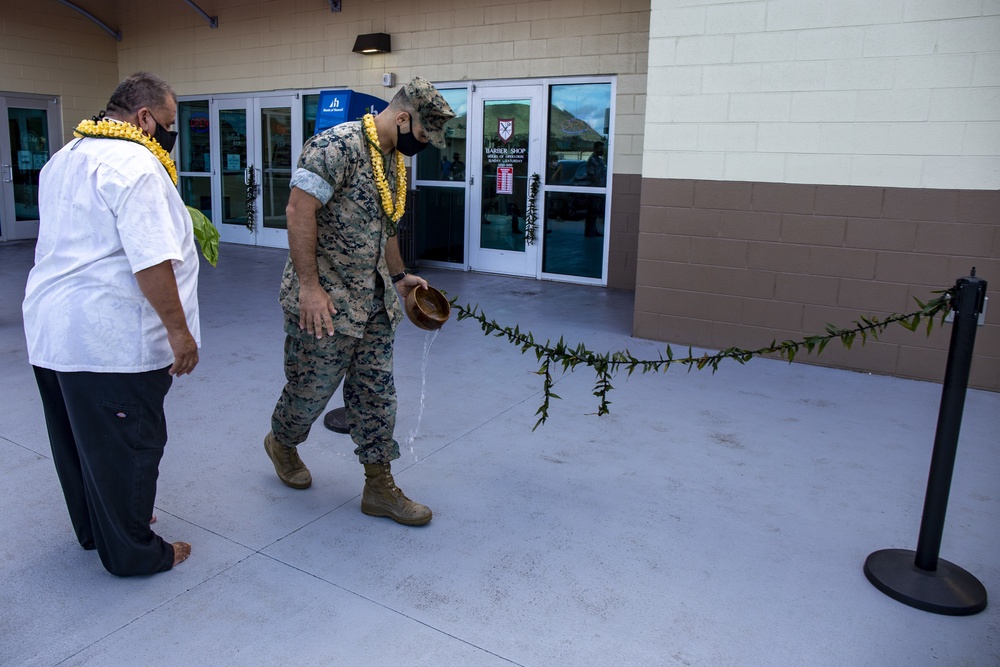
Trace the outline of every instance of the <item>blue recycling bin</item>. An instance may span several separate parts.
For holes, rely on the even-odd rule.
[[[350,90],[321,91],[317,111],[315,130],[316,134],[347,121],[359,120],[367,113],[376,114],[388,107],[388,102],[374,96]]]

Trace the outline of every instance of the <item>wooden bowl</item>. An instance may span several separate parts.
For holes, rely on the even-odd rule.
[[[425,288],[418,286],[410,291],[404,302],[404,309],[411,322],[416,326],[425,330],[437,330],[447,321],[450,315],[450,304],[445,295],[438,290],[429,286]]]

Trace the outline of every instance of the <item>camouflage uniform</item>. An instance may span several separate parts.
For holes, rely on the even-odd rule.
[[[326,203],[317,213],[317,261],[320,284],[330,296],[337,313],[332,315],[335,334],[318,339],[299,328],[299,281],[290,257],[286,263],[279,296],[285,315],[285,370],[287,381],[272,417],[272,431],[277,442],[290,447],[302,443],[343,379],[347,422],[361,463],[387,463],[399,457],[398,443],[393,439],[396,409],[396,397],[392,373],[393,334],[403,314],[389,277],[384,252],[388,236],[361,122],[348,122],[314,136],[304,148],[290,184]],[[394,160],[385,159],[390,191],[395,192]]]
[[[299,328],[299,281],[290,257],[285,266],[279,297],[285,314],[285,371],[287,381],[272,416],[272,434],[277,443],[291,448],[305,441],[312,426],[343,379],[347,423],[361,464],[386,464],[399,457],[398,443],[393,439],[396,411],[396,396],[392,372],[393,336],[403,314],[385,262],[385,244],[391,237],[387,230],[362,123],[349,121],[314,136],[304,148],[290,184],[325,203],[317,213],[317,263],[320,285],[329,295],[337,312],[331,316],[335,334],[318,339]],[[418,76],[402,87],[432,145],[445,147],[444,126],[455,114],[430,82]],[[395,192],[395,160],[386,157],[384,164],[390,192]]]

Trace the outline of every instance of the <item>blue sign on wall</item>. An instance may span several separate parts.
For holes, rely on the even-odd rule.
[[[377,114],[388,106],[387,102],[374,96],[350,90],[320,91],[315,130],[316,134],[347,121],[359,120],[367,113]]]

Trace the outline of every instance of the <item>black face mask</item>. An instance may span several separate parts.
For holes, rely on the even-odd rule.
[[[156,128],[154,132],[153,137],[167,153],[171,152],[176,140],[178,133],[177,131],[170,131],[165,128],[153,117],[156,124]]]
[[[412,121],[411,119],[410,130],[406,133],[401,133],[400,126],[397,125],[397,136],[396,149],[406,156],[413,156],[426,148],[429,144],[418,140],[412,133]]]

